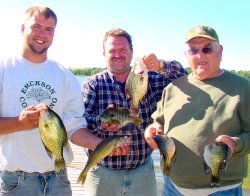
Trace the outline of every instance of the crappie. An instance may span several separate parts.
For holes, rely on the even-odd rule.
[[[85,184],[83,183],[85,182],[87,175],[88,171],[93,167],[101,160],[107,156],[111,153],[113,149],[117,147],[123,143],[127,140],[127,137],[125,136],[117,136],[115,137],[111,137],[104,139],[90,155],[89,155],[87,163],[84,169],[80,174],[78,178],[77,183]]]
[[[141,124],[142,120],[142,119],[136,116],[133,116],[129,110],[125,108],[119,107],[115,108],[111,108],[107,109],[101,114],[100,115],[100,119],[101,121],[110,125],[116,124],[117,126],[118,124],[122,125],[122,127],[132,122],[133,123],[138,127]]]
[[[208,174],[211,170],[211,187],[217,186],[218,188],[220,185],[220,172],[225,172],[228,162],[230,155],[230,151],[229,147],[225,144],[221,143],[216,143],[212,144],[205,145],[203,157],[204,159],[204,169],[206,174]]]
[[[171,163],[172,163],[175,157],[176,149],[174,142],[171,138],[166,135],[156,135],[155,134],[154,139],[157,144],[159,148],[161,158],[160,159],[160,166],[162,171],[164,175],[168,175],[170,170]]]
[[[138,112],[139,102],[142,100],[146,93],[148,88],[148,71],[145,65],[141,63],[141,59],[137,59],[136,58],[135,63],[131,70],[126,82],[125,89],[126,97],[127,99],[131,98],[131,105],[130,109],[132,113],[133,114],[137,115],[139,111]]]
[[[63,155],[63,147],[64,147],[68,150],[70,149],[69,145],[66,131],[63,123],[61,119],[58,114],[55,113],[52,109],[47,106],[47,109],[43,109],[40,111],[39,124],[39,129],[41,137],[42,142],[48,154],[51,158],[55,157],[55,163],[54,168],[57,173],[61,170],[65,169],[66,166],[65,161]]]

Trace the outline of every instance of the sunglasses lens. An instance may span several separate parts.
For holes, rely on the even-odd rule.
[[[212,47],[207,46],[207,47],[202,48],[202,52],[205,54],[211,54],[213,51]]]
[[[198,53],[199,49],[193,47],[189,49],[189,53],[192,55],[196,55]]]

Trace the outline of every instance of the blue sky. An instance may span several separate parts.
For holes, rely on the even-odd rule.
[[[21,35],[20,31],[24,10],[33,5],[46,5],[52,8],[57,15],[58,19],[54,42],[49,51],[49,57],[56,60],[66,67],[105,67],[104,60],[102,53],[102,39],[106,31],[112,28],[121,27],[130,33],[133,39],[134,51],[134,57],[138,57],[145,54],[154,53],[160,58],[167,59],[175,59],[182,63],[184,67],[188,67],[183,51],[185,46],[183,44],[186,31],[191,27],[202,24],[213,27],[219,35],[220,43],[224,46],[223,57],[220,67],[231,70],[250,70],[250,62],[249,58],[250,54],[250,21],[249,23],[250,14],[249,10],[250,4],[248,0],[176,0],[172,1],[168,0],[73,0],[69,1],[49,0],[0,0],[0,22],[1,26],[0,37],[0,56],[5,56],[17,52],[21,45]]]

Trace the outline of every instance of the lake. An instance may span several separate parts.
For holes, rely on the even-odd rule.
[[[155,167],[156,177],[158,188],[157,188],[158,194],[159,196],[162,188],[163,182],[163,175],[160,169],[160,155],[158,150],[155,150],[152,155],[154,162]],[[250,176],[249,174],[247,178],[245,178],[243,186],[244,190],[244,195],[250,195]],[[76,76],[76,77],[80,83],[82,83],[86,77],[80,76]],[[250,157],[249,155],[248,168],[248,175],[250,172]]]

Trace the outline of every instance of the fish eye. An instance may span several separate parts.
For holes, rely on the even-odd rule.
[[[113,118],[114,118],[114,114],[110,114],[110,117]]]

